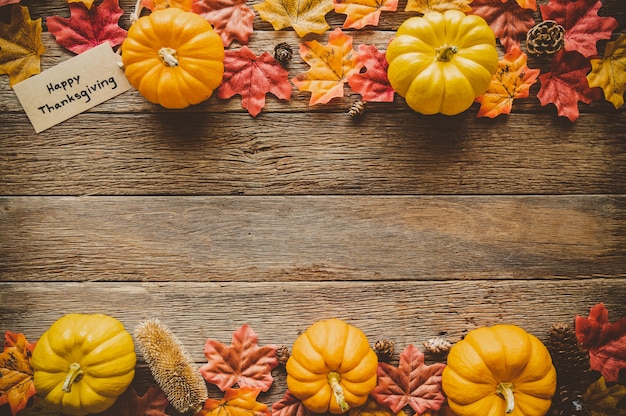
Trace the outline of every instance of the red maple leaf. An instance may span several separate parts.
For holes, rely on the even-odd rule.
[[[20,3],[21,0],[0,0],[0,7],[11,4],[15,4]]]
[[[199,369],[205,380],[215,385],[223,391],[237,384],[241,387],[245,386],[259,388],[263,391],[267,391],[274,382],[270,371],[278,365],[278,360],[276,356],[276,346],[272,345],[261,347],[257,344],[258,338],[256,333],[245,323],[233,334],[231,346],[227,346],[215,340],[208,339],[203,350],[208,362]]]
[[[36,343],[29,343],[23,334],[17,334],[6,330],[5,335],[4,349],[0,356],[0,406],[8,403],[10,407],[12,414],[15,415],[21,410],[25,408],[31,396],[35,394],[35,390],[33,378],[33,369],[31,363],[33,350]]]
[[[371,395],[379,404],[387,406],[395,413],[399,411],[408,404],[419,416],[428,410],[439,410],[445,399],[441,387],[442,374],[445,364],[437,363],[430,365],[424,365],[424,355],[415,345],[410,345],[400,354],[398,368],[386,363],[380,363],[377,370],[378,382]]]
[[[475,0],[471,3],[472,9],[472,13],[480,16],[484,18],[492,29],[507,53],[514,45],[520,46],[520,40],[525,37],[529,29],[535,25],[535,21],[533,17],[533,11],[528,8],[523,8],[514,0]]]
[[[51,16],[46,19],[48,29],[55,37],[58,44],[75,53],[79,54],[108,41],[112,47],[122,44],[127,35],[127,31],[119,26],[119,19],[124,11],[119,7],[118,0],[104,0],[100,5],[89,9],[81,2],[75,2],[69,3],[70,17]]]
[[[237,94],[242,96],[242,107],[248,110],[253,117],[257,116],[265,105],[265,95],[269,92],[281,99],[290,99],[292,88],[288,78],[289,74],[287,70],[267,52],[257,57],[246,45],[240,49],[233,51],[225,51],[224,65],[225,69],[222,83],[217,92],[217,98],[227,99]]]
[[[365,71],[356,73],[352,75],[348,78],[348,83],[351,89],[355,92],[361,94],[363,101],[376,102],[393,102],[394,98],[394,91],[389,82],[387,75],[388,62],[387,62],[384,51],[380,51],[373,45],[360,45],[358,49],[358,54],[360,62],[364,65]]]
[[[271,407],[271,414],[274,416],[311,416],[315,414],[307,409],[299,399],[294,396],[291,392],[287,390],[283,397],[279,401],[274,403]]]
[[[558,115],[567,117],[572,123],[579,117],[578,101],[588,104],[601,98],[603,91],[599,88],[590,88],[587,80],[586,75],[591,69],[591,65],[589,61],[578,52],[561,50],[554,56],[551,67],[550,72],[540,75],[539,78],[541,86],[537,96],[543,106],[552,103],[557,107]]]
[[[139,396],[132,386],[126,390],[116,401],[114,405],[100,416],[167,416],[165,411],[169,404],[166,394],[159,387],[151,386],[143,396]]]
[[[246,4],[246,0],[194,0],[192,6],[192,11],[204,17],[213,26],[215,31],[220,35],[225,46],[229,46],[233,40],[237,40],[241,45],[246,45],[250,36],[253,31],[254,12]]]
[[[610,39],[613,30],[617,28],[618,24],[617,20],[612,17],[602,17],[598,16],[598,11],[602,5],[600,0],[552,0],[546,5],[540,5],[541,14],[544,20],[554,20],[565,29],[564,40],[564,49],[568,51],[577,51],[586,57],[597,55],[597,41],[603,39]]]
[[[600,372],[607,382],[617,382],[620,369],[626,369],[626,318],[622,318],[610,325],[608,318],[608,311],[602,302],[591,308],[588,318],[580,316],[576,316],[575,321],[575,329],[578,340],[582,347],[589,350],[591,368]]]

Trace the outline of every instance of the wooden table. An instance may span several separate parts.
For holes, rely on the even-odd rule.
[[[372,342],[382,338],[393,339],[398,350],[440,335],[453,343],[475,327],[505,322],[519,325],[546,341],[549,326],[588,314],[591,306],[604,301],[612,320],[626,316],[626,112],[606,102],[580,105],[581,117],[574,123],[557,116],[555,106],[540,106],[535,85],[529,98],[515,101],[513,114],[492,119],[476,118],[477,105],[457,116],[423,116],[412,112],[398,95],[393,103],[369,103],[363,118],[350,118],[345,112],[359,96],[346,87],[346,96],[324,105],[308,106],[310,94],[293,88],[292,100],[282,101],[270,95],[261,114],[254,119],[242,108],[239,96],[226,101],[215,98],[182,111],[168,111],[149,103],[133,90],[37,135],[4,76],[0,80],[0,331],[22,332],[33,342],[61,315],[72,312],[111,314],[131,329],[148,318],[159,318],[177,334],[199,365],[206,362],[202,349],[208,338],[229,344],[234,331],[246,322],[259,336],[259,344],[291,344],[298,333],[320,318],[339,317],[363,329]],[[403,11],[407,1],[401,0],[397,13],[384,12],[379,27],[350,32],[355,44],[373,44],[384,50],[401,21],[416,14]],[[257,55],[284,41],[296,48],[301,39],[291,30],[276,31],[256,14],[249,46]],[[44,22],[42,69],[46,69],[74,55],[56,45]],[[34,18],[69,14],[65,2],[24,1]],[[600,14],[616,16],[620,25],[613,36],[626,31],[626,14],[621,0],[606,0]],[[284,371],[276,369],[274,387],[259,399],[271,405],[285,392]],[[291,78],[309,67],[297,54],[288,66]],[[150,375],[140,356],[137,386],[151,385]],[[134,1],[122,0],[122,26],[127,28]],[[346,16],[331,13],[326,17],[332,28],[340,27]],[[531,57],[529,66],[547,68],[545,63]],[[328,34],[306,37],[326,43]]]

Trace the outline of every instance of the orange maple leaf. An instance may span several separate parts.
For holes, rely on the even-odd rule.
[[[377,26],[382,11],[397,11],[398,0],[334,0],[334,8],[336,13],[346,14],[347,16],[342,28],[360,29],[368,25]]]
[[[520,6],[520,7],[529,9],[534,10],[536,10],[537,9],[536,4],[536,0],[516,0],[516,1]],[[502,0],[502,2],[505,2],[509,0],[507,0]]]
[[[343,96],[344,85],[349,77],[360,70],[362,66],[359,56],[352,48],[353,38],[337,27],[329,36],[327,46],[322,45],[315,40],[300,44],[300,56],[312,67],[307,71],[299,74],[291,81],[302,91],[308,91],[312,93],[309,105],[328,103],[332,98]]]
[[[287,27],[292,27],[301,38],[309,33],[321,34],[330,28],[325,19],[325,15],[333,9],[333,0],[304,0],[294,1],[272,0],[266,0],[253,6],[258,12],[261,18],[271,23],[275,30],[280,30]]]
[[[535,83],[540,72],[538,69],[529,69],[526,64],[527,62],[527,55],[521,51],[517,45],[514,45],[498,64],[498,68],[492,79],[491,84],[485,93],[476,99],[481,105],[476,117],[488,117],[493,118],[501,114],[509,114],[511,110],[514,99],[528,97],[530,87]]]
[[[604,54],[603,59],[591,59],[592,70],[587,76],[590,87],[601,87],[604,92],[605,99],[613,104],[616,109],[621,107],[624,103],[624,94],[626,90],[626,34],[622,34],[613,42],[607,43]]]
[[[473,0],[408,0],[405,11],[415,11],[421,13],[425,13],[434,11],[437,12],[443,12],[447,10],[458,10],[466,13],[472,10],[471,6],[469,4]]]
[[[14,4],[11,10],[11,22],[7,24],[0,23],[0,49],[2,52],[0,55],[0,74],[8,74],[11,86],[30,77],[30,76],[40,73],[40,57],[45,51],[41,38],[42,26],[41,19],[31,20],[29,12],[27,7]]]
[[[192,0],[142,0],[142,6],[152,11],[160,10],[168,8],[177,8],[181,9],[185,11],[190,11],[192,7]]]
[[[223,400],[207,399],[202,410],[194,415],[196,416],[270,416],[270,411],[267,405],[256,401],[256,399],[261,390],[257,388],[246,386],[239,388],[226,388]]]
[[[0,355],[0,406],[8,403],[11,409],[13,415],[15,415],[27,405],[29,398],[36,393],[33,378],[33,370],[31,364],[32,353],[36,343],[29,343],[23,334],[15,334],[7,330],[5,336],[4,351]]]

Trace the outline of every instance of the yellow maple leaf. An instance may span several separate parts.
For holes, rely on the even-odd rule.
[[[14,4],[11,10],[11,22],[7,24],[0,23],[0,50],[3,52],[0,55],[0,74],[8,74],[11,86],[30,77],[32,75],[40,73],[40,55],[44,53],[45,49],[42,43],[41,38],[42,29],[41,18],[34,21],[30,19],[30,15],[27,7]]]
[[[195,416],[270,416],[270,411],[267,405],[256,401],[256,399],[261,390],[250,386],[245,386],[238,388],[226,388],[223,400],[207,399],[202,410],[195,414]]]
[[[160,10],[168,8],[178,8],[187,11],[191,11],[193,0],[142,0],[142,5],[148,9],[152,11]]]
[[[473,9],[469,5],[473,0],[408,0],[405,11],[415,11],[421,13],[425,13],[434,11],[437,12],[443,12],[447,10],[459,10],[466,13]]]
[[[608,387],[607,386],[604,377],[600,377],[595,383],[591,384],[587,390],[583,395],[585,406],[590,412],[592,416],[626,416],[626,410],[617,408],[618,403],[623,399],[626,398],[626,387],[618,384]]]
[[[10,407],[12,414],[15,415],[21,410],[25,408],[30,398],[35,394],[35,390],[33,378],[33,369],[31,364],[32,354],[35,344],[29,343],[23,334],[15,334],[8,331],[5,334],[4,350],[0,355],[0,406],[8,403]]]
[[[91,9],[92,6],[94,2],[94,0],[67,0],[68,3],[83,3],[86,7],[87,9]]]
[[[587,76],[588,82],[590,87],[602,87],[606,100],[612,103],[616,109],[620,107],[624,104],[624,94],[626,90],[626,34],[622,34],[613,42],[607,43],[604,54],[603,59],[591,59],[592,70]]]
[[[334,0],[334,4],[335,12],[348,15],[347,16],[342,28],[360,29],[368,25],[378,26],[380,16],[382,11],[397,11],[398,0]]]
[[[362,66],[359,56],[352,48],[353,38],[345,34],[341,29],[337,27],[329,36],[327,45],[322,45],[315,40],[300,44],[300,56],[312,67],[307,71],[299,74],[291,81],[302,91],[311,91],[310,105],[326,103],[335,97],[343,96],[344,84],[351,75],[358,72]]]
[[[488,117],[493,118],[500,114],[509,114],[511,110],[514,99],[528,97],[530,87],[535,83],[540,72],[540,69],[529,69],[527,66],[527,55],[520,50],[516,45],[499,61],[497,70],[492,79],[490,86],[484,94],[476,98],[481,105],[476,117]]]
[[[537,8],[536,5],[536,0],[516,0],[516,1],[520,6],[520,7],[529,9],[534,10],[538,9]],[[507,1],[509,0],[503,0],[503,3]]]
[[[305,0],[295,1],[273,0],[266,0],[253,6],[257,11],[262,19],[271,23],[275,30],[280,30],[287,27],[292,27],[301,38],[309,33],[321,34],[330,28],[325,19],[325,15],[333,9],[333,0]]]

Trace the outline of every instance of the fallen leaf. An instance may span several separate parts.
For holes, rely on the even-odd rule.
[[[276,346],[270,346],[258,347],[258,338],[256,334],[246,323],[233,334],[231,346],[227,346],[217,341],[209,339],[205,344],[204,353],[209,362],[199,369],[205,380],[219,387],[222,391],[236,384],[240,387],[246,386],[258,388],[266,392],[274,382],[270,371],[278,365],[278,360],[276,356]]]
[[[94,2],[94,0],[67,0],[69,4],[70,3],[80,3],[84,4],[89,10],[91,8]]]
[[[315,414],[307,409],[302,403],[302,401],[294,396],[291,392],[287,390],[283,397],[279,401],[274,403],[271,408],[271,412],[272,416],[314,416]]]
[[[168,8],[177,8],[181,9],[185,11],[190,11],[192,6],[192,0],[142,0],[142,6],[152,11],[162,10]]]
[[[321,34],[330,28],[325,19],[325,15],[329,12],[334,9],[333,0],[306,0],[294,1],[272,0],[266,0],[253,6],[257,11],[262,19],[271,23],[275,30],[280,30],[287,27],[292,27],[301,38],[309,33]]]
[[[8,403],[10,407],[12,414],[15,415],[21,410],[25,408],[30,398],[36,393],[33,378],[33,370],[31,365],[32,353],[36,343],[29,343],[23,334],[16,334],[6,330],[5,335],[4,351],[0,355],[0,406]]]
[[[600,0],[551,0],[548,4],[540,5],[540,9],[543,20],[554,20],[565,29],[564,38],[564,49],[567,51],[576,51],[587,57],[597,55],[597,41],[604,39],[610,39],[613,30],[618,27],[618,23],[616,19],[612,17],[602,17],[598,16],[598,11],[602,4]]]
[[[419,416],[429,410],[439,410],[445,399],[441,387],[442,374],[445,364],[439,362],[428,366],[424,362],[424,355],[418,348],[411,344],[400,354],[398,368],[383,362],[379,363],[377,374],[378,382],[371,395],[378,403],[388,406],[393,412],[399,412],[408,404]]]
[[[607,42],[603,59],[591,59],[592,70],[587,76],[590,87],[601,87],[604,92],[605,99],[613,104],[616,109],[621,107],[624,103],[624,94],[626,90],[626,34],[622,34],[613,42]]]
[[[0,23],[0,49],[2,52],[0,55],[0,74],[8,74],[11,86],[30,77],[30,76],[40,73],[40,57],[45,51],[41,38],[42,27],[41,19],[31,20],[28,8],[16,4],[11,7],[11,20],[9,24]]]
[[[406,416],[406,412],[402,411],[395,413],[388,407],[380,404],[377,402],[370,396],[364,405],[351,409],[350,410],[348,415],[351,416]]]
[[[224,46],[229,46],[233,40],[237,40],[241,45],[246,45],[253,30],[254,13],[251,8],[246,5],[246,0],[194,0],[192,6],[192,11],[202,16],[213,26],[215,31],[221,36]]]
[[[237,94],[242,96],[242,107],[248,110],[253,117],[257,116],[265,105],[265,93],[272,93],[278,98],[288,100],[291,96],[292,87],[288,79],[289,74],[287,70],[267,52],[257,57],[246,45],[235,51],[225,50],[224,65],[225,69],[222,83],[217,92],[217,98],[227,99]]]
[[[160,388],[153,386],[148,389],[143,396],[139,396],[135,389],[131,386],[118,398],[113,406],[99,416],[167,416],[165,411],[169,404],[166,394]]]
[[[349,77],[360,70],[362,66],[357,53],[352,49],[353,38],[345,34],[341,29],[337,28],[329,34],[328,42],[325,46],[314,40],[300,44],[300,56],[311,66],[308,71],[299,74],[291,81],[302,91],[311,91],[310,105],[328,103],[332,98],[344,96],[344,85]]]
[[[530,88],[536,81],[540,73],[540,69],[529,69],[527,66],[527,55],[520,50],[518,46],[513,46],[498,63],[498,68],[492,79],[490,86],[485,93],[476,99],[481,105],[476,117],[488,117],[493,118],[501,114],[510,114],[513,102],[516,98],[523,98],[528,97]]]
[[[334,0],[334,9],[336,13],[345,14],[347,15],[346,19],[343,24],[343,28],[360,29],[368,25],[377,26],[382,11],[397,11],[398,0]]]
[[[607,382],[617,382],[620,369],[626,369],[626,318],[622,318],[610,325],[608,318],[608,311],[602,302],[591,308],[588,318],[580,316],[576,316],[575,321],[575,330],[578,341],[584,349],[588,350],[590,354],[590,365],[593,370],[599,371]]]
[[[73,3],[69,4],[70,12],[70,17],[51,16],[46,19],[49,32],[54,35],[58,44],[75,53],[79,54],[108,41],[114,47],[121,44],[127,36],[127,31],[119,26],[118,22],[124,11],[119,7],[118,0],[104,0],[100,4],[88,10],[82,3]]]
[[[261,389],[246,386],[236,389],[226,388],[223,400],[207,399],[202,410],[194,416],[270,416],[270,411],[266,404],[255,401]]]
[[[617,384],[607,388],[605,379],[602,376],[598,381],[592,384],[583,395],[585,406],[585,408],[591,412],[591,416],[626,416],[626,410],[617,408],[618,402],[626,397],[626,386],[624,386]]]
[[[40,397],[35,395],[32,400],[32,404],[30,404],[25,408],[19,412],[17,416],[66,416],[57,409],[53,408],[51,404]]]
[[[530,9],[534,11],[537,9],[536,6],[536,0],[516,0],[520,7]],[[507,0],[501,0],[504,2]]]
[[[394,91],[389,82],[387,76],[388,63],[386,59],[384,51],[380,51],[373,45],[359,45],[358,52],[359,59],[366,71],[354,72],[348,79],[348,83],[352,91],[360,94],[363,101],[374,102],[394,102]]]
[[[473,8],[469,5],[473,0],[408,0],[405,11],[413,11],[421,13],[425,13],[434,11],[437,12],[443,12],[447,10],[458,10],[468,14]]]
[[[503,2],[502,0],[474,0],[471,5],[473,14],[479,15],[485,19],[506,51],[508,51],[515,45],[520,46],[521,39],[525,37],[529,29],[535,25],[535,21],[532,10],[520,7],[518,3],[513,0],[507,0]]]

